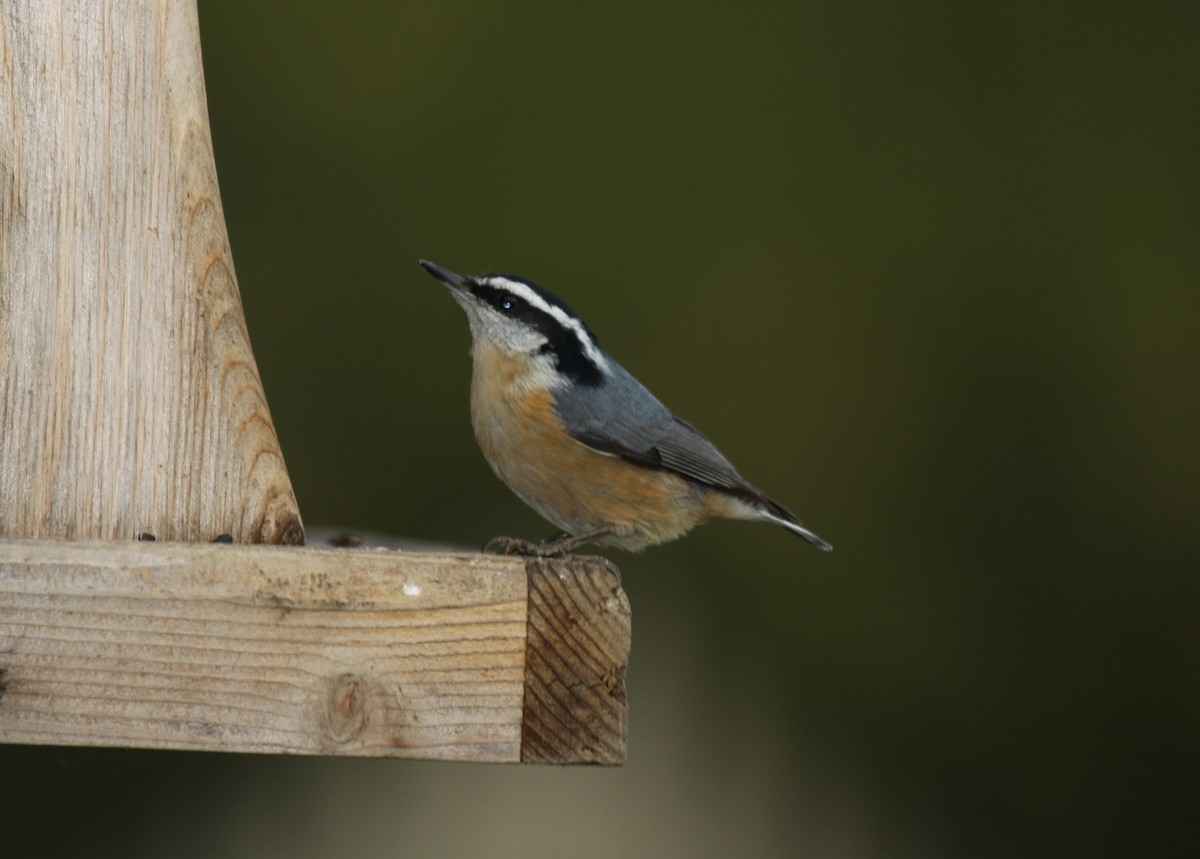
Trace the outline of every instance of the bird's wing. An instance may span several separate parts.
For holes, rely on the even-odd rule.
[[[817,547],[828,551],[832,546],[801,524],[794,514],[743,479],[732,465],[702,433],[667,409],[646,389],[613,361],[613,372],[602,386],[574,386],[556,396],[556,408],[567,430],[575,439],[602,453],[618,456],[640,466],[668,471],[699,485],[721,490],[746,501],[768,520],[782,525]]]
[[[569,433],[579,441],[601,452],[611,454],[645,467],[668,470],[694,482],[726,490],[762,503],[769,500],[743,479],[732,465],[702,433],[667,409],[639,382],[617,365],[614,374],[603,387],[577,388],[558,399],[558,410]]]

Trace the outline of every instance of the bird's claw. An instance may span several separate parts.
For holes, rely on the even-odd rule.
[[[494,537],[483,546],[483,552],[497,550],[503,555],[517,555],[542,558],[566,556],[578,548],[613,534],[614,528],[611,524],[578,534],[563,532],[535,543],[520,539],[507,537]]]
[[[537,543],[522,539],[500,536],[488,540],[484,545],[482,551],[486,553],[493,552],[505,556],[548,557],[563,554],[562,548],[556,544],[560,541],[541,542]]]

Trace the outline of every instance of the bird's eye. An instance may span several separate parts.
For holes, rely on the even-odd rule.
[[[514,309],[516,305],[516,299],[511,295],[503,292],[498,298],[498,304],[501,309],[505,311],[510,311]]]

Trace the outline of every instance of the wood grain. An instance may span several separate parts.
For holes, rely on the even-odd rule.
[[[162,539],[206,541],[226,532],[239,542],[298,543],[303,529],[248,339],[215,173],[201,61],[195,0],[99,0],[84,3],[14,0],[0,4],[0,535],[67,538],[129,538],[146,531]]]
[[[533,562],[494,556],[198,544],[0,540],[0,742],[445,759],[497,762],[622,763],[625,749],[624,673],[629,647],[629,608],[615,571],[597,557]]]
[[[569,762],[611,764],[623,762],[626,754],[627,726],[625,675],[629,657],[631,625],[630,607],[615,568],[602,558],[577,556],[566,559],[529,560],[529,634],[521,760],[531,763]]]
[[[418,757],[517,760],[519,755],[526,625],[526,577],[521,561],[460,556],[187,544],[61,544],[14,541],[0,544],[0,664],[6,669],[7,687],[0,705],[0,735],[12,742],[222,749],[232,751],[381,754]]]

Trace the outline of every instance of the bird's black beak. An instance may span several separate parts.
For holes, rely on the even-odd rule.
[[[422,259],[419,264],[431,275],[455,292],[467,296],[471,296],[470,279],[452,272],[426,260]]]

